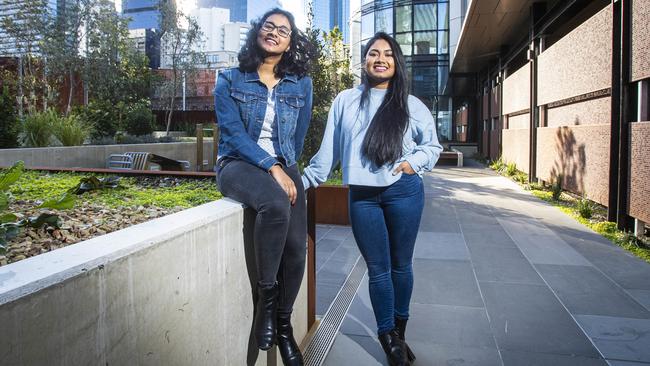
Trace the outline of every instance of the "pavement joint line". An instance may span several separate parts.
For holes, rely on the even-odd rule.
[[[566,312],[578,328],[582,332],[589,342],[599,354],[604,361],[606,358],[604,354],[598,347],[595,342],[595,340],[591,338],[584,328],[577,320],[575,316],[571,312],[566,305],[544,277],[537,267],[530,259],[526,254],[519,246],[509,231],[505,228],[503,228],[507,236],[517,244],[517,246],[526,260],[527,260],[541,279],[544,284],[549,290],[557,300],[560,305]],[[553,232],[549,227],[539,220],[542,225]],[[592,264],[593,267],[597,267],[586,258],[585,259],[586,261]],[[574,219],[567,215],[567,219]],[[560,240],[564,241],[564,240],[557,236]],[[566,245],[570,246],[569,244],[565,242]]]
[[[320,366],[325,360],[334,342],[340,328],[355,297],[367,270],[365,262],[359,254],[353,268],[348,275],[343,285],[337,294],[323,317],[316,331],[306,347],[303,355],[305,366]]]
[[[469,253],[469,261],[472,272],[481,300],[483,304],[483,311],[487,318],[489,324],[493,323],[492,322],[487,306],[483,292],[480,285],[472,257],[471,252],[469,252],[469,248],[465,239],[463,229],[460,223],[459,215],[456,207],[452,206],[453,211],[465,246]],[[501,349],[494,333],[495,332],[490,332],[493,341],[496,348],[497,354],[502,366],[504,365],[503,356],[502,358]]]

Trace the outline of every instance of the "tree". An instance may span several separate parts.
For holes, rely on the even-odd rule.
[[[197,70],[196,66],[204,61],[205,57],[201,52],[196,51],[198,45],[202,40],[202,33],[198,24],[195,19],[185,15],[177,9],[173,1],[161,0],[159,4],[162,19],[161,26],[161,51],[164,62],[170,70],[169,76],[163,79],[159,85],[160,96],[165,102],[167,109],[165,113],[166,123],[166,131],[168,135],[171,125],[172,117],[175,107],[176,100],[181,92],[182,85],[185,80],[192,80]]]
[[[310,8],[309,17],[309,25],[307,31],[307,36],[316,48],[316,56],[311,73],[313,84],[313,101],[312,120],[305,141],[302,158],[302,162],[306,164],[319,149],[327,120],[329,109],[334,98],[342,91],[352,87],[354,79],[350,69],[350,51],[343,42],[342,32],[336,27],[328,33],[312,27],[313,12]]]
[[[150,92],[151,74],[148,65],[147,57],[134,49],[129,38],[128,21],[115,13],[112,3],[107,0],[92,0],[96,3],[89,12],[86,26],[87,30],[83,47],[85,53],[84,64],[82,73],[88,102],[95,100],[107,101],[114,104],[121,102],[128,104],[148,98]]]

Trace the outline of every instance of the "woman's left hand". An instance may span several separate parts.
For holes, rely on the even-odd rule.
[[[393,171],[393,175],[396,175],[402,172],[406,174],[411,175],[416,174],[416,173],[413,169],[408,161],[404,161],[398,165]]]

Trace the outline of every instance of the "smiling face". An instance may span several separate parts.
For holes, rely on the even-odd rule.
[[[257,38],[258,45],[269,55],[280,55],[289,49],[290,43],[291,25],[288,18],[281,14],[272,14],[265,19],[258,33]]]
[[[390,44],[385,39],[378,39],[369,47],[365,57],[365,71],[374,87],[383,89],[387,88],[390,81],[395,74],[395,62]]]

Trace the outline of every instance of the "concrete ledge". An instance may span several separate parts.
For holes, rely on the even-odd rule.
[[[253,311],[251,286],[245,255],[247,251],[244,235],[244,209],[236,202],[224,199],[180,212],[5,266],[0,268],[0,322],[2,329],[0,340],[0,365],[208,365],[277,364],[275,352],[259,353],[249,346]],[[303,284],[294,312],[294,328],[299,343],[307,333],[306,280]]]
[[[24,161],[27,167],[37,166],[42,167],[95,168],[105,168],[107,158],[112,154],[121,154],[127,152],[149,152],[173,159],[190,161],[190,167],[195,167],[197,160],[197,146],[195,142],[174,142],[172,143],[130,144],[108,145],[91,145],[64,147],[25,148],[7,149],[0,149],[0,167],[13,165],[18,160]],[[212,140],[203,142],[203,160],[209,161],[212,153]]]

